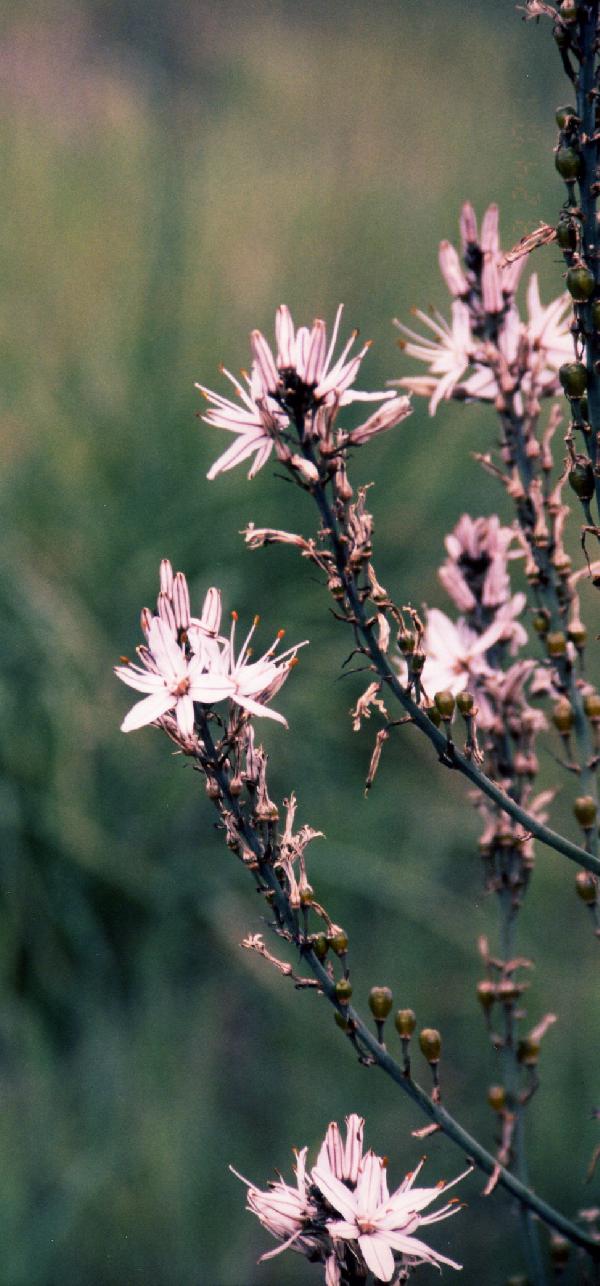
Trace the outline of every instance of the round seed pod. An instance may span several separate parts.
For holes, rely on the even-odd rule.
[[[312,947],[315,954],[321,962],[326,958],[329,947],[329,943],[327,937],[323,934],[319,934],[312,940]]]
[[[439,728],[441,724],[441,716],[438,710],[434,704],[433,706],[427,707],[425,711],[429,719],[435,726]]]
[[[504,1107],[506,1103],[506,1092],[503,1086],[497,1085],[493,1085],[488,1088],[487,1099],[488,1103],[495,1111],[500,1112]]]
[[[336,955],[344,955],[347,951],[349,943],[349,940],[347,935],[343,929],[338,929],[329,939],[329,945]]]
[[[349,1031],[350,1027],[348,1022],[340,1012],[336,1010],[334,1013],[334,1020],[337,1025],[346,1033]]]
[[[528,1036],[518,1042],[517,1051],[517,1057],[519,1062],[526,1066],[535,1066],[538,1061],[540,1049],[540,1042]]]
[[[580,625],[578,626],[569,626],[567,630],[568,637],[573,643],[577,649],[583,649],[586,644],[588,636],[588,632],[585,626]]]
[[[548,633],[546,637],[546,644],[548,652],[551,657],[557,657],[565,654],[567,641],[564,633],[560,631]]]
[[[353,990],[352,986],[348,979],[343,978],[338,980],[335,985],[336,996],[339,1003],[344,1005],[349,1003]]]
[[[441,1034],[435,1029],[426,1029],[421,1030],[419,1037],[419,1043],[421,1051],[429,1063],[436,1063],[439,1061],[441,1053]]]
[[[388,1017],[392,1007],[392,991],[386,986],[378,986],[371,988],[369,993],[368,1002],[372,1013],[376,1020],[383,1021]]]
[[[558,150],[555,156],[555,165],[558,172],[563,179],[567,182],[572,182],[579,178],[582,168],[582,164],[580,155],[572,146],[566,145],[562,145]]]
[[[566,282],[567,288],[575,302],[579,302],[583,303],[588,301],[594,293],[596,283],[594,273],[584,265],[570,268],[567,273]]]
[[[549,629],[550,621],[549,614],[542,609],[534,614],[532,621],[533,628],[538,635],[542,636],[547,635]]]
[[[420,674],[424,667],[426,658],[425,653],[415,651],[412,655],[409,663],[413,673]]]
[[[570,105],[562,106],[556,109],[555,118],[559,129],[563,130],[571,117],[576,117],[576,109]]]
[[[414,634],[407,632],[398,634],[398,646],[400,651],[404,654],[412,653],[414,651],[416,644],[416,639]]]
[[[561,735],[566,735],[572,730],[574,723],[574,713],[570,702],[565,697],[561,697],[556,703],[552,712],[552,720],[555,726]]]
[[[567,218],[559,220],[556,230],[557,238],[557,243],[562,250],[573,252],[577,249],[577,231],[575,223]]]
[[[585,695],[583,700],[584,710],[587,717],[593,720],[600,720],[600,695],[596,692],[592,692]]]
[[[412,1009],[408,1008],[404,1009],[400,1009],[396,1012],[394,1020],[395,1027],[399,1034],[404,1039],[409,1039],[412,1035],[416,1026],[416,1015]]]
[[[577,797],[573,804],[573,812],[577,821],[585,829],[591,829],[594,825],[597,815],[597,804],[593,797],[589,795]]]
[[[434,694],[434,703],[443,721],[450,721],[454,713],[455,707],[455,699],[452,693],[448,690],[443,690]]]
[[[472,694],[466,690],[459,693],[456,698],[456,703],[461,715],[468,716],[473,713],[474,705],[474,699]]]
[[[587,371],[585,366],[580,362],[569,362],[561,365],[558,372],[559,378],[566,395],[570,398],[579,398],[585,393],[587,386]]]
[[[581,900],[588,905],[594,905],[597,900],[597,883],[592,873],[585,870],[581,870],[577,874],[575,878],[576,891]]]
[[[496,988],[493,982],[486,979],[480,981],[477,985],[477,997],[483,1009],[488,1010],[492,1007],[496,999]]]
[[[568,480],[571,487],[577,496],[582,500],[588,501],[593,497],[595,488],[595,481],[593,469],[591,463],[587,457],[581,456],[576,456],[568,476]]]

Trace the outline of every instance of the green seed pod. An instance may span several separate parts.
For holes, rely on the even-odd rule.
[[[572,252],[577,249],[577,231],[575,223],[571,220],[565,218],[560,220],[556,228],[557,240],[559,247],[563,250]]]
[[[581,264],[580,266],[570,268],[567,273],[566,280],[567,289],[572,296],[575,302],[584,303],[591,299],[595,289],[595,279],[594,274],[591,270]]]
[[[429,719],[435,726],[439,728],[441,724],[441,716],[436,706],[427,707],[425,711]]]
[[[576,117],[576,109],[569,105],[557,108],[555,118],[559,129],[563,130],[571,117]]]
[[[455,708],[455,699],[452,693],[448,690],[443,690],[434,694],[434,703],[443,721],[451,721]]]
[[[580,650],[584,648],[587,642],[588,632],[585,626],[580,625],[578,626],[569,626],[567,631],[568,637],[573,643],[578,650]]]
[[[556,703],[552,712],[552,719],[555,726],[561,735],[568,735],[573,728],[574,720],[574,713],[571,705],[567,698],[561,697]]]
[[[600,720],[600,695],[596,692],[592,692],[585,695],[583,702],[585,714],[592,720]]]
[[[597,898],[597,883],[592,873],[585,870],[581,870],[577,874],[575,878],[576,891],[581,900],[588,905],[595,905]]]
[[[441,1034],[435,1029],[422,1029],[419,1035],[419,1043],[421,1051],[429,1063],[436,1063],[439,1061],[441,1053]]]
[[[465,690],[457,695],[456,702],[458,708],[461,715],[468,716],[473,713],[474,705],[474,699],[471,693]]]
[[[565,654],[567,641],[564,633],[559,631],[548,633],[546,637],[546,644],[548,652],[551,657],[557,657]]]
[[[592,324],[596,330],[600,330],[600,299],[595,299],[592,304],[591,309]]]
[[[335,985],[335,990],[337,999],[340,1004],[347,1005],[352,995],[353,989],[351,984],[348,979],[343,978],[337,981]]]
[[[593,797],[589,795],[577,797],[573,804],[573,812],[576,819],[583,829],[589,830],[593,828],[597,815],[597,804]]]
[[[319,934],[312,940],[312,947],[315,954],[321,962],[326,958],[329,947],[329,944],[327,938],[324,934]]]
[[[559,7],[560,16],[564,21],[571,22],[576,20],[578,12],[578,6],[575,0],[563,0]]]
[[[412,655],[409,662],[411,669],[414,674],[420,674],[424,668],[426,657],[424,653],[415,651]]]
[[[376,1020],[383,1021],[388,1017],[392,1007],[392,993],[389,987],[383,986],[376,986],[370,989],[368,1000],[371,1011]]]
[[[401,653],[406,654],[411,653],[414,651],[416,643],[416,637],[411,633],[407,632],[398,634],[398,646]]]
[[[570,398],[579,398],[584,394],[587,387],[587,371],[585,366],[580,362],[569,362],[561,365],[558,372],[559,378],[566,395]]]
[[[483,1009],[488,1010],[492,1007],[496,999],[496,986],[489,980],[482,980],[477,985],[477,997]]]
[[[350,1030],[350,1026],[348,1022],[340,1012],[336,1010],[334,1014],[334,1020],[337,1025],[346,1033]]]
[[[412,1009],[407,1008],[405,1009],[400,1009],[396,1012],[394,1020],[395,1027],[399,1034],[404,1039],[410,1039],[416,1027],[416,1015]]]
[[[580,155],[572,146],[560,146],[555,156],[555,165],[558,172],[566,182],[572,182],[579,178],[582,168]]]
[[[526,1066],[535,1066],[538,1061],[540,1049],[540,1042],[530,1037],[526,1037],[518,1042],[517,1051],[517,1057],[519,1062]]]
[[[329,945],[336,955],[344,955],[347,951],[349,942],[348,937],[344,930],[338,929],[329,939]]]
[[[541,636],[547,635],[549,629],[550,621],[548,613],[543,610],[540,610],[533,615],[532,624],[534,629],[537,634]]]
[[[488,1088],[487,1099],[488,1103],[494,1110],[498,1112],[502,1111],[506,1103],[506,1092],[503,1086],[497,1085],[493,1085]]]
[[[567,1239],[557,1234],[553,1234],[550,1239],[549,1248],[550,1260],[555,1267],[567,1265],[570,1254],[570,1245]]]

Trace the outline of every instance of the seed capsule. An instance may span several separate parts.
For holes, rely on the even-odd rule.
[[[429,1063],[436,1063],[439,1061],[441,1053],[441,1034],[435,1029],[423,1029],[419,1035],[419,1043],[421,1051]]]
[[[349,941],[347,934],[342,929],[338,929],[329,939],[329,945],[336,955],[343,955],[347,952]]]
[[[503,1086],[497,1085],[493,1085],[488,1088],[487,1098],[488,1104],[496,1111],[502,1111],[506,1102],[506,1092]]]
[[[530,1037],[526,1037],[518,1042],[517,1051],[517,1060],[526,1066],[533,1066],[537,1064],[540,1050],[540,1042]]]
[[[373,1015],[377,1020],[382,1021],[388,1017],[392,1007],[392,992],[387,986],[371,988],[368,999],[369,1006]]]
[[[468,716],[472,714],[474,707],[474,699],[472,694],[466,690],[457,694],[456,703],[462,716]]]
[[[600,720],[600,695],[596,692],[592,692],[585,695],[583,703],[585,714],[592,720]]]
[[[553,723],[561,735],[566,735],[572,730],[574,722],[574,713],[571,705],[567,698],[562,697],[556,703],[553,709],[552,716]]]
[[[548,652],[551,657],[557,657],[565,654],[567,641],[564,633],[560,631],[548,633],[546,637],[546,644]]]
[[[575,223],[568,219],[561,219],[556,227],[557,241],[560,248],[566,251],[575,251],[577,248],[577,232]]]
[[[577,626],[569,626],[567,631],[568,637],[573,643],[577,649],[583,649],[587,643],[588,632],[585,626],[581,625]]]
[[[588,268],[582,265],[568,269],[566,280],[566,285],[575,302],[579,302],[583,303],[591,299],[595,289],[595,280],[594,273]]]
[[[570,398],[579,398],[584,394],[587,387],[587,371],[585,366],[580,362],[570,362],[562,364],[558,372],[559,378],[566,395]]]
[[[409,1008],[405,1009],[400,1009],[396,1012],[394,1020],[395,1027],[399,1034],[404,1039],[409,1039],[412,1035],[416,1026],[416,1015],[412,1009]]]
[[[571,117],[576,117],[576,109],[569,105],[557,108],[555,116],[556,122],[559,128],[563,130]]]
[[[593,497],[595,488],[595,482],[593,470],[591,463],[587,458],[580,456],[575,459],[568,476],[568,480],[571,487],[575,493],[581,500],[588,501]]]
[[[324,934],[319,934],[312,940],[312,947],[315,954],[321,962],[325,959],[329,948],[328,940]]]
[[[439,728],[441,724],[441,716],[436,706],[431,706],[426,708],[426,713],[429,719],[435,726]]]
[[[484,1010],[489,1010],[493,1005],[496,999],[496,989],[494,984],[489,980],[481,980],[477,985],[477,997]]]
[[[545,636],[548,632],[550,623],[550,619],[547,612],[541,610],[536,612],[532,620],[533,629],[541,636]]]
[[[591,829],[595,822],[597,814],[597,804],[592,796],[587,795],[576,798],[573,805],[573,811],[576,819],[583,828],[587,830]]]
[[[580,870],[575,877],[576,891],[581,900],[588,905],[594,905],[597,899],[597,883],[592,873],[585,870]]]
[[[434,694],[434,703],[442,719],[449,722],[452,718],[455,708],[455,699],[452,693],[448,690],[443,690]]]
[[[335,987],[336,996],[339,1003],[344,1005],[348,1003],[352,995],[353,989],[349,980],[344,978],[337,981]]]
[[[340,1012],[336,1010],[334,1014],[334,1021],[343,1031],[347,1033],[350,1029],[350,1025],[348,1021]]]
[[[580,154],[573,147],[569,146],[563,146],[558,149],[555,158],[555,165],[558,172],[566,182],[572,182],[580,177],[582,167]]]

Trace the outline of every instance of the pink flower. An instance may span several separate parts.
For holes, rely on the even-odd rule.
[[[196,383],[197,387],[212,405],[207,415],[202,417],[208,424],[235,434],[237,439],[213,464],[207,475],[210,481],[219,473],[227,471],[252,455],[254,460],[247,477],[252,478],[264,466],[270,455],[275,441],[281,430],[286,427],[288,420],[275,401],[265,393],[258,370],[254,366],[251,376],[245,376],[247,388],[223,367],[223,372],[232,384],[239,397],[239,404]]]
[[[342,1143],[341,1133],[336,1122],[332,1122],[329,1126],[318,1156],[317,1166],[328,1166],[337,1179],[356,1185],[363,1154],[364,1119],[353,1113],[346,1120],[346,1143]]]
[[[502,526],[497,515],[473,519],[467,514],[463,514],[454,529],[445,539],[448,557],[439,571],[439,579],[460,610],[466,613],[472,612],[479,601],[484,608],[497,608],[507,601],[510,595],[510,584],[507,566],[507,558],[521,556],[521,550],[510,550],[517,537],[514,528]]]
[[[143,667],[131,664],[114,667],[116,675],[129,686],[148,695],[130,711],[121,724],[121,731],[128,732],[153,722],[174,709],[179,731],[184,738],[192,737],[194,728],[194,701],[210,704],[233,694],[233,686],[226,676],[212,675],[204,671],[202,657],[195,655],[188,658],[176,641],[168,625],[159,617],[153,617],[149,629],[148,649],[139,650]]]
[[[308,1148],[304,1147],[301,1151],[296,1153],[296,1186],[292,1187],[282,1179],[271,1183],[267,1191],[257,1188],[231,1167],[232,1172],[247,1186],[247,1209],[258,1217],[261,1223],[274,1237],[283,1243],[275,1249],[261,1256],[261,1260],[270,1259],[289,1248],[310,1255],[318,1249],[318,1238],[302,1235],[306,1224],[311,1222],[317,1214],[316,1206],[309,1198],[306,1171],[306,1159]]]
[[[472,361],[477,344],[472,334],[469,307],[463,302],[457,299],[452,306],[452,325],[448,324],[440,314],[429,315],[419,310],[415,310],[415,316],[432,331],[436,338],[423,337],[395,319],[395,324],[402,333],[408,337],[408,342],[401,340],[400,345],[406,354],[428,364],[430,368],[430,374],[423,382],[423,377],[405,377],[393,383],[417,394],[431,392],[430,414],[434,415],[441,400],[450,398]]]
[[[399,1252],[413,1265],[421,1263],[445,1264],[458,1270],[461,1266],[434,1250],[414,1235],[419,1226],[439,1221],[458,1212],[459,1207],[452,1200],[427,1217],[420,1213],[453,1184],[420,1189],[413,1186],[422,1164],[413,1173],[408,1175],[392,1195],[388,1192],[385,1163],[370,1151],[363,1160],[355,1189],[351,1191],[326,1164],[319,1164],[312,1170],[312,1179],[329,1204],[343,1218],[327,1221],[327,1227],[332,1239],[356,1241],[366,1265],[378,1281],[391,1282],[395,1269],[394,1252]],[[460,1175],[454,1184],[465,1176]]]

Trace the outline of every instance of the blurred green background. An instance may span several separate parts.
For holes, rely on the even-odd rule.
[[[199,421],[194,379],[222,388],[218,365],[245,366],[252,325],[271,333],[274,308],[285,299],[298,320],[327,316],[344,300],[346,321],[377,341],[363,368],[362,388],[406,372],[389,319],[414,305],[447,304],[437,272],[437,242],[455,236],[460,202],[500,200],[505,245],[554,215],[563,197],[552,164],[554,106],[568,97],[548,28],[520,22],[511,0],[287,1],[132,0],[45,4],[4,0],[0,22],[1,139],[4,203],[1,221],[3,385],[0,574],[1,679],[0,882],[0,1281],[6,1286],[263,1286],[320,1281],[320,1271],[293,1254],[256,1267],[270,1240],[244,1208],[244,1192],[227,1163],[264,1185],[276,1166],[289,1171],[292,1146],[318,1142],[329,1120],[353,1110],[367,1115],[369,1143],[391,1158],[391,1178],[398,1181],[424,1149],[409,1133],[423,1121],[385,1078],[357,1066],[322,1001],[292,988],[237,944],[263,925],[251,883],[220,842],[199,780],[152,728],[124,738],[118,727],[131,695],[113,679],[111,664],[136,646],[138,608],[154,601],[160,557],[187,571],[197,600],[215,582],[243,619],[261,611],[266,643],[279,626],[312,643],[280,701],[291,728],[263,727],[277,796],[297,790],[301,817],[327,834],[313,846],[310,873],[319,894],[349,933],[358,1000],[381,981],[445,1036],[444,1090],[450,1107],[490,1146],[494,1135],[484,1090],[497,1075],[475,1003],[478,933],[496,934],[495,906],[481,896],[475,821],[463,792],[410,731],[388,745],[373,796],[362,798],[373,730],[352,735],[347,713],[361,681],[336,679],[349,642],[309,567],[283,548],[249,553],[238,534],[247,521],[311,531],[312,509],[267,469],[250,485],[240,469],[207,484],[205,472],[226,442]],[[595,1199],[582,1177],[596,1140],[594,1066],[600,1032],[593,1006],[595,945],[564,860],[543,850],[520,931],[520,948],[537,961],[529,1005],[532,1021],[552,1007],[562,1019],[546,1041],[542,1088],[530,1111],[531,1167],[536,1186],[569,1213]],[[447,405],[432,422],[421,403],[410,420],[359,455],[354,478],[373,478],[379,575],[399,599],[446,604],[434,574],[445,532],[463,511],[490,513],[505,501],[468,456],[494,440],[493,415]],[[477,1176],[464,1185],[471,1209],[432,1234],[433,1244],[465,1263],[464,1283],[499,1283],[521,1267],[515,1214],[503,1193],[483,1201]],[[428,1181],[457,1172],[463,1160],[441,1137],[428,1140]],[[537,258],[546,300],[560,290],[560,263],[551,249]]]

